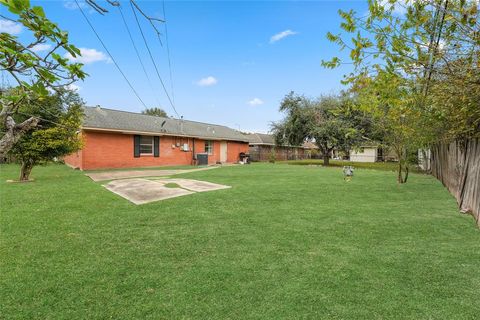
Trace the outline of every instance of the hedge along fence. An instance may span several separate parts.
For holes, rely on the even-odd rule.
[[[477,224],[480,228],[480,139],[476,138],[463,141],[455,141],[449,144],[438,144],[432,148],[432,174],[441,181],[456,198],[461,211],[467,213],[471,213],[475,218]]]

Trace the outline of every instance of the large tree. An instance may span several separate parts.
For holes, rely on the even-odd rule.
[[[418,107],[418,101],[415,100],[416,95],[412,95],[404,78],[394,73],[380,71],[375,77],[365,77],[358,80],[355,84],[352,89],[356,94],[357,108],[369,114],[372,120],[372,131],[381,136],[381,140],[384,145],[394,152],[398,160],[398,167],[397,182],[402,183],[407,182],[408,178],[409,167],[416,162],[416,158],[411,156],[424,145],[425,133],[420,130],[422,122],[420,116],[421,112]]]
[[[300,145],[307,140],[312,141],[318,146],[323,155],[324,165],[329,165],[331,154],[334,149],[342,150],[347,152],[353,147],[359,144],[363,139],[367,138],[367,134],[364,130],[368,125],[360,115],[360,111],[353,111],[350,105],[352,103],[349,98],[343,95],[333,96],[323,96],[318,99],[310,99],[292,92],[283,99],[280,107],[280,111],[286,113],[285,117],[282,121],[272,124],[272,129],[277,143],[288,143],[294,145]]]
[[[23,121],[27,114],[36,116],[39,120],[39,124],[21,137],[9,152],[15,159],[21,163],[21,167],[19,181],[28,181],[33,167],[62,157],[80,149],[82,144],[81,137],[79,131],[83,115],[83,102],[77,93],[66,90],[62,90],[53,94],[35,99],[30,99],[29,103],[21,104],[18,109],[19,111],[15,118],[20,121]]]
[[[31,99],[36,99],[48,95],[48,89],[55,91],[72,83],[79,79],[84,79],[86,75],[81,69],[82,63],[70,63],[69,60],[60,55],[59,52],[67,52],[75,58],[81,51],[69,42],[68,33],[62,30],[46,17],[41,6],[30,6],[29,0],[0,0],[0,4],[8,9],[9,17],[2,14],[1,18],[10,20],[19,24],[29,31],[31,37],[22,37],[22,39],[34,39],[22,41],[16,36],[8,33],[0,33],[0,69],[8,74],[18,87],[15,94],[8,94],[12,91],[2,92],[0,96],[0,121],[3,125],[5,131],[0,138],[0,157],[4,157],[7,153],[23,135],[38,124],[40,120],[37,116],[30,116],[17,123],[14,116],[20,106]],[[37,50],[38,46],[47,44],[51,48],[42,54]]]
[[[478,0],[400,0],[369,0],[367,14],[351,11],[338,11],[343,21],[340,25],[342,33],[328,33],[327,38],[338,45],[341,50],[348,50],[348,58],[335,57],[322,63],[327,67],[336,67],[345,62],[353,64],[353,71],[345,76],[344,83],[359,89],[366,78],[380,80],[388,78],[402,79],[402,89],[407,88],[409,98],[415,101],[409,105],[415,107],[419,117],[423,117],[423,125],[417,129],[422,131],[434,142],[439,140],[480,135],[480,114],[478,104],[472,103],[478,96],[479,87],[480,23],[478,19]],[[401,109],[404,103],[398,100],[397,107]],[[393,101],[389,101],[390,107],[393,107]],[[386,83],[386,91],[391,90]],[[383,86],[377,86],[377,92]],[[385,107],[379,104],[378,108]]]
[[[353,71],[345,77],[343,83],[350,86],[351,91],[360,97],[362,109],[371,113],[376,120],[377,127],[384,131],[387,143],[396,153],[399,159],[399,170],[398,179],[400,183],[406,182],[408,175],[409,155],[416,149],[439,141],[461,137],[471,137],[480,134],[480,112],[478,107],[479,85],[479,69],[480,25],[478,21],[478,1],[425,0],[421,1],[407,0],[398,1],[392,0],[387,1],[369,0],[367,13],[358,14],[352,10],[339,12],[343,20],[340,26],[343,32],[338,34],[328,33],[327,38],[349,53],[347,62],[353,64]],[[336,67],[344,62],[338,57],[334,57],[329,61],[322,62],[327,67]]]

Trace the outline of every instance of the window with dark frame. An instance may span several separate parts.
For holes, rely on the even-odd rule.
[[[213,141],[208,140],[206,141],[205,142],[205,152],[209,154],[210,155],[214,154],[213,153]]]
[[[140,154],[143,155],[153,155],[153,136],[141,136],[140,141]]]

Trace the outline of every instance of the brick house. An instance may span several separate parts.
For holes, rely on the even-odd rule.
[[[84,111],[85,115],[80,133],[83,140],[83,149],[64,158],[65,163],[72,167],[84,170],[115,168],[201,164],[232,163],[239,161],[239,152],[248,152],[249,145],[248,138],[240,132],[224,126],[177,119],[165,118],[97,107],[85,107]]]

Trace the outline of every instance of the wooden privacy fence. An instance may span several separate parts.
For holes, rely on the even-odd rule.
[[[466,212],[470,213],[474,216],[478,226],[480,227],[480,139],[476,138],[463,141],[455,141],[448,144],[440,144],[433,146],[431,157],[432,174],[441,181],[456,198],[462,212]]]

